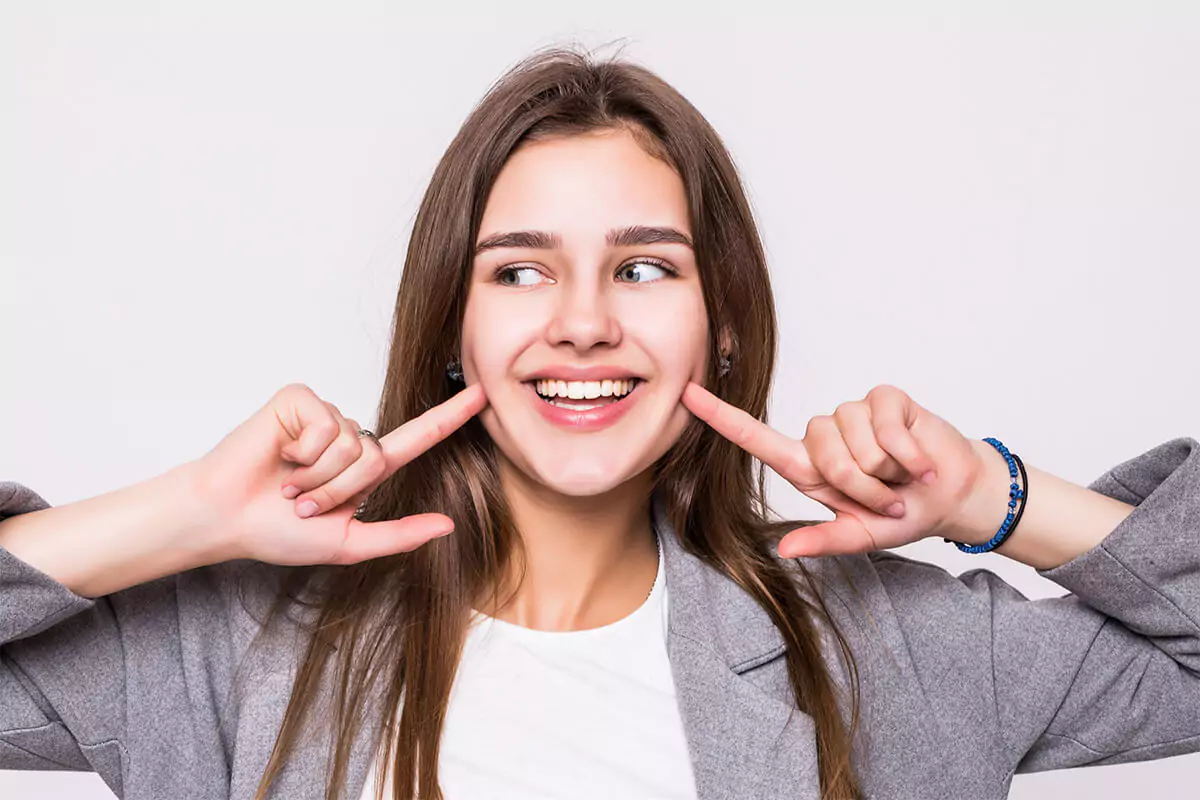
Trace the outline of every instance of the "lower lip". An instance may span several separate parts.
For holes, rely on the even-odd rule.
[[[525,384],[528,392],[539,413],[548,421],[556,425],[576,431],[592,431],[602,429],[613,424],[624,415],[640,396],[642,387],[645,381],[639,380],[632,391],[619,401],[610,403],[590,410],[578,411],[560,407],[547,402],[538,395],[533,384]]]

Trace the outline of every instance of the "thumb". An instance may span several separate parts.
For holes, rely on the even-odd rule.
[[[867,552],[878,548],[872,537],[861,521],[851,515],[842,513],[837,515],[834,520],[800,528],[789,532],[780,541],[777,547],[779,555],[784,558],[828,556]]]
[[[387,520],[375,522],[363,522],[352,518],[348,524],[347,535],[337,559],[336,564],[354,564],[366,560],[414,550],[432,539],[449,534],[454,530],[453,520],[443,514],[428,513],[408,516],[398,520]]]

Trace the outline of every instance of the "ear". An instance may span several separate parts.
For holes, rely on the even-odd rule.
[[[729,356],[733,353],[734,339],[733,333],[727,323],[722,325],[718,335],[718,342],[719,352],[724,356]]]

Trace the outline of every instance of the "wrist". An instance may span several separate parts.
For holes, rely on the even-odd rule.
[[[12,554],[83,597],[99,597],[170,574],[228,559],[220,528],[205,509],[194,486],[195,472],[185,464],[146,480],[94,497],[19,515],[4,522],[3,544]]]
[[[230,519],[219,502],[201,459],[180,465],[159,476],[170,500],[169,506],[189,522],[176,528],[183,536],[177,543],[190,553],[197,566],[226,561],[241,557],[237,546],[236,533]]]
[[[988,542],[997,534],[1009,513],[1010,489],[1012,481],[1007,461],[995,447],[980,439],[971,439],[971,446],[976,454],[978,467],[969,493],[963,502],[958,515],[951,521],[946,538],[969,545],[980,545]]]

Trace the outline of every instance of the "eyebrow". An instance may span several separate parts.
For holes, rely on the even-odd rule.
[[[606,241],[609,247],[618,247],[664,243],[678,243],[693,249],[693,244],[690,237],[678,229],[667,226],[650,226],[635,225],[622,228],[609,230],[606,236]],[[533,230],[494,233],[478,242],[475,248],[476,256],[490,249],[504,248],[559,249],[562,245],[562,237],[555,233]]]

